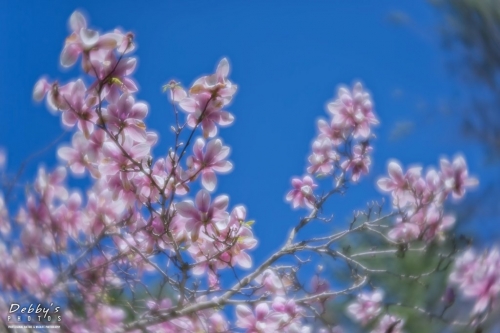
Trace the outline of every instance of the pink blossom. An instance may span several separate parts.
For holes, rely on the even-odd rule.
[[[302,316],[303,310],[297,305],[293,299],[286,299],[282,297],[278,296],[273,299],[272,305],[272,309],[281,315],[280,327],[280,331],[289,333],[302,332],[306,332],[306,326],[302,322]],[[307,333],[311,329],[307,327]]]
[[[419,226],[413,223],[409,222],[398,222],[388,233],[388,237],[396,241],[405,242],[409,242],[413,240],[418,239],[421,231]]]
[[[462,156],[459,156],[454,159],[452,163],[445,159],[441,159],[440,163],[441,167],[442,176],[445,189],[452,192],[454,198],[461,198],[464,194],[466,188],[477,186],[478,182],[477,178],[469,177],[468,175],[468,171],[466,163]]]
[[[318,128],[320,133],[319,138],[325,137],[330,139],[333,145],[337,146],[344,142],[346,138],[345,139],[346,133],[346,129],[340,124],[336,123],[332,120],[330,124],[326,121],[320,118],[317,123]]]
[[[82,63],[84,71],[89,72],[91,68],[90,63],[88,59],[88,55],[91,50],[101,48],[108,49],[112,49],[122,43],[123,36],[115,33],[110,33],[100,36],[98,32],[87,28],[87,24],[83,15],[80,12],[76,11],[71,15],[69,23],[72,33],[66,40],[65,45],[61,54],[60,59],[61,65],[65,67],[70,67],[76,62],[80,54],[83,54],[83,61]]]
[[[286,285],[275,272],[271,269],[267,269],[253,280],[260,285],[259,292],[264,293],[269,293],[273,295],[285,295]]]
[[[67,173],[65,167],[59,167],[48,175],[43,167],[38,169],[38,173],[37,177],[35,181],[35,189],[47,202],[51,202],[55,198],[66,200],[68,197],[68,192],[63,183],[66,177]]]
[[[113,231],[113,226],[117,224],[122,218],[127,206],[126,202],[119,196],[115,197],[113,192],[102,183],[97,183],[89,194],[87,200],[87,205],[84,211],[84,224],[86,228],[86,233],[97,235],[105,228]]]
[[[59,229],[60,245],[66,247],[66,242],[67,236],[77,237],[79,231],[81,226],[82,220],[82,214],[81,209],[82,199],[79,193],[72,193],[64,204],[61,204],[58,208],[54,210],[53,214],[53,218],[54,222],[57,222],[57,229]]]
[[[132,93],[138,91],[137,85],[133,79],[129,77],[135,70],[137,63],[137,59],[132,57],[121,57],[117,58],[115,54],[107,50],[98,50],[91,53],[89,59],[93,70],[91,74],[96,76],[97,80],[89,87],[89,90],[97,90],[99,88],[98,84],[101,83],[100,89],[101,98],[105,98],[110,102],[115,104],[120,96],[120,91],[126,93]]]
[[[309,176],[304,176],[302,179],[298,178],[293,178],[292,183],[293,189],[287,194],[286,199],[287,201],[291,201],[293,208],[302,207],[314,208],[315,199],[313,191],[318,185],[314,183],[313,179]]]
[[[84,136],[82,132],[77,132],[73,135],[72,142],[72,147],[65,147],[59,148],[58,153],[59,157],[67,162],[72,172],[76,174],[83,174],[87,168],[91,174],[97,178],[101,175],[100,174],[93,162],[89,157],[88,150],[89,144],[87,140]]]
[[[40,102],[50,90],[52,86],[45,78],[40,78],[36,83],[33,90],[32,96],[35,101]]]
[[[188,113],[187,123],[191,128],[195,128],[199,124],[205,137],[213,137],[218,133],[217,125],[224,126],[230,125],[234,121],[234,117],[229,112],[221,110],[222,103],[214,98],[209,92],[203,92],[183,99],[179,104],[182,109]]]
[[[338,160],[338,154],[333,150],[333,146],[332,142],[329,138],[325,137],[321,137],[314,141],[312,146],[313,150],[313,154],[309,156],[308,160],[310,165],[307,169],[308,173],[312,174],[316,173],[325,174],[329,174],[333,169],[333,163]]]
[[[103,153],[106,158],[99,166],[99,170],[103,175],[112,176],[120,172],[125,172],[137,167],[137,163],[141,163],[149,157],[151,149],[151,145],[147,141],[138,143],[134,142],[130,136],[125,136],[120,146],[115,142],[110,141],[103,143]]]
[[[73,127],[77,123],[79,128],[88,138],[93,129],[98,117],[93,107],[97,104],[98,100],[96,96],[86,95],[87,90],[82,80],[79,79],[75,82],[71,82],[67,85],[69,89],[65,89],[62,93],[63,98],[67,105],[67,109],[63,111],[62,118],[63,124],[69,127]]]
[[[235,118],[228,112],[221,109],[226,106],[231,100],[236,90],[236,85],[233,85],[227,78],[229,71],[229,62],[224,57],[218,65],[216,73],[212,75],[202,77],[195,81],[189,92],[189,96],[180,101],[179,106],[188,113],[187,124],[193,128],[200,124],[205,137],[214,137],[217,133],[217,125],[224,126],[231,124]]]
[[[212,203],[211,201],[210,194],[205,190],[200,190],[197,194],[194,202],[190,200],[183,201],[176,204],[176,208],[177,212],[180,216],[185,221],[187,230],[191,232],[191,237],[193,241],[197,241],[200,231],[200,229],[216,223],[224,221],[228,217],[228,213],[226,211],[229,199],[226,195],[216,197]]]
[[[412,167],[405,173],[403,173],[403,169],[397,161],[390,161],[388,167],[388,171],[390,178],[380,178],[377,182],[378,187],[383,191],[387,192],[391,192],[396,206],[404,206],[408,203],[412,203],[413,197],[409,192],[412,187],[420,177],[422,167]]]
[[[372,151],[372,147],[364,145],[356,145],[353,149],[352,157],[345,161],[341,164],[341,168],[347,171],[351,171],[351,179],[356,183],[362,175],[366,175],[369,171],[369,167],[371,164],[371,160],[368,154]]]
[[[237,319],[236,326],[242,328],[246,329],[246,332],[251,333],[264,333],[271,332],[275,331],[279,327],[281,319],[281,315],[271,310],[266,303],[259,303],[255,308],[255,314],[251,308],[245,305],[237,305],[236,310]]]
[[[181,84],[177,82],[174,80],[170,80],[169,83],[164,86],[164,91],[169,90],[169,96],[171,101],[175,103],[178,103],[187,97],[187,92],[179,85]]]
[[[145,103],[139,102],[136,103],[132,95],[128,94],[122,94],[116,103],[110,104],[103,113],[103,117],[105,122],[111,131],[116,134],[121,133],[121,135],[129,137],[135,141],[135,142],[142,143],[146,141],[146,134],[145,129],[146,127],[143,121],[148,112],[148,107]]]
[[[457,285],[459,290],[464,298],[473,300],[475,304],[471,314],[480,314],[493,307],[497,307],[498,299],[500,292],[500,253],[498,249],[494,248],[488,252],[477,255],[473,251],[469,250],[457,258],[455,266],[453,271],[450,275],[450,281],[452,285]]]
[[[338,98],[333,102],[328,104],[328,110],[333,116],[333,122],[347,129],[352,129],[354,138],[368,138],[371,132],[370,127],[371,124],[379,124],[373,112],[373,104],[369,94],[363,90],[361,83],[356,83],[351,91],[343,87],[338,90]]]
[[[209,280],[215,281],[216,277],[215,272],[229,266],[239,266],[246,269],[252,267],[252,259],[247,251],[257,246],[257,242],[249,226],[249,222],[245,222],[246,216],[246,209],[242,206],[236,206],[232,211],[228,218],[225,218],[216,223],[201,229],[199,237],[196,242],[191,245],[188,250],[192,256],[199,264],[194,267],[193,273],[198,275],[209,272]]]
[[[219,63],[216,70],[215,74],[204,76],[200,78],[195,81],[190,89],[190,94],[194,95],[205,92],[208,92],[213,95],[217,96],[217,99],[221,101],[222,105],[227,105],[231,100],[237,89],[237,86],[227,79],[230,70],[230,66],[227,58],[223,58]]]
[[[87,326],[92,329],[93,332],[111,333],[120,331],[122,329],[126,314],[124,310],[118,307],[114,307],[106,304],[101,304],[95,308],[90,306],[86,308],[88,321],[87,322]]]
[[[38,276],[40,285],[42,288],[46,288],[51,286],[55,281],[56,279],[56,275],[52,269],[48,267],[46,267],[39,271],[39,272]]]
[[[191,168],[194,175],[201,174],[201,182],[204,188],[209,191],[213,191],[217,183],[216,172],[220,173],[224,173],[228,172],[232,169],[232,165],[229,161],[225,160],[230,152],[230,148],[222,145],[222,141],[219,139],[215,139],[208,142],[205,149],[205,142],[202,138],[196,140],[193,146],[193,155],[188,160],[187,164]],[[204,147],[206,152],[203,151]]]
[[[358,296],[356,300],[347,307],[347,312],[355,321],[359,322],[364,326],[370,321],[374,319],[381,311],[382,306],[383,294],[379,289],[375,291],[370,293],[363,293]]]

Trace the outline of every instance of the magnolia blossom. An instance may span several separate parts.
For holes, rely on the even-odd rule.
[[[454,159],[452,163],[445,159],[441,159],[440,164],[441,165],[442,179],[445,189],[452,192],[454,198],[461,198],[464,194],[466,188],[476,186],[478,183],[478,179],[468,176],[468,172],[466,162],[462,156],[459,156]]]
[[[188,251],[198,264],[193,269],[193,273],[197,275],[208,273],[209,283],[212,288],[219,285],[217,274],[218,271],[229,266],[233,267],[238,266],[247,269],[252,266],[252,259],[248,251],[256,246],[257,242],[251,230],[249,222],[245,222],[246,216],[246,209],[242,206],[236,206],[228,217],[214,224],[201,229],[199,233],[199,237],[193,240],[188,249]]]
[[[222,141],[219,139],[215,139],[208,142],[205,148],[205,141],[199,137],[193,145],[193,151],[194,155],[189,158],[187,163],[190,168],[193,175],[192,178],[198,174],[201,174],[201,182],[205,189],[209,191],[213,191],[217,183],[216,172],[221,173],[229,172],[232,168],[232,163],[224,159],[226,159],[230,152],[230,148],[222,145]]]
[[[372,151],[372,147],[364,145],[356,145],[353,149],[352,157],[348,159],[341,164],[342,169],[347,171],[351,171],[351,178],[355,183],[360,179],[361,175],[366,175],[369,171],[369,167],[371,164],[371,160],[368,154]]]
[[[411,167],[404,175],[401,165],[395,161],[391,161],[388,166],[389,178],[380,178],[377,182],[378,187],[383,191],[392,193],[395,205],[400,206],[404,206],[409,203],[412,203],[411,187],[421,177],[421,167]]]
[[[129,137],[135,141],[140,143],[145,142],[147,138],[145,128],[144,119],[148,112],[148,107],[145,103],[141,102],[136,103],[134,97],[131,95],[126,93],[121,95],[116,102],[109,105],[103,112],[103,119],[109,129],[115,133],[119,133],[125,137]]]
[[[213,137],[218,133],[217,125],[224,126],[231,124],[235,118],[228,112],[221,109],[231,101],[232,97],[236,91],[237,87],[230,82],[227,78],[229,71],[229,62],[224,57],[219,64],[215,74],[198,79],[193,85],[189,91],[189,96],[183,99],[179,103],[180,107],[188,113],[187,123],[190,127],[194,128],[200,124],[205,137]]]
[[[286,199],[287,201],[291,201],[293,208],[302,207],[306,207],[312,209],[314,208],[315,197],[313,191],[318,185],[314,183],[313,179],[309,176],[304,176],[303,179],[297,178],[292,178],[292,183],[293,189],[287,194]]]
[[[256,277],[254,281],[261,286],[260,287],[259,292],[264,293],[269,293],[273,295],[284,295],[287,285],[287,281],[283,281],[272,269],[266,269],[263,273]]]
[[[343,87],[338,90],[338,98],[333,102],[328,104],[328,110],[333,116],[333,122],[345,128],[352,129],[354,138],[368,138],[371,132],[370,126],[373,124],[379,124],[373,112],[373,104],[370,95],[363,90],[362,83],[356,83],[351,91]]]
[[[454,269],[450,275],[450,283],[457,286],[462,296],[467,299],[473,300],[475,304],[471,314],[477,314],[482,313],[492,308],[497,306],[499,295],[500,297],[500,252],[496,247],[488,252],[481,254],[477,254],[471,250],[464,252],[456,261]]]
[[[69,23],[72,33],[66,40],[65,45],[60,57],[61,64],[65,67],[70,67],[77,61],[80,54],[83,54],[82,67],[88,73],[91,69],[91,65],[88,56],[90,51],[97,49],[113,49],[122,43],[123,35],[115,33],[110,33],[100,36],[98,32],[87,28],[87,24],[83,15],[80,12],[76,11],[71,15]]]
[[[417,224],[409,222],[401,222],[396,223],[394,227],[388,232],[388,237],[396,241],[407,242],[417,239],[420,236],[421,232],[420,228]]]
[[[332,140],[326,137],[318,138],[313,144],[313,153],[308,160],[311,165],[307,169],[308,173],[314,174],[318,172],[322,174],[326,174],[330,173],[333,168],[333,163],[338,159],[338,155],[333,149],[333,145]]]
[[[370,293],[362,293],[358,296],[356,300],[347,307],[347,311],[350,317],[354,319],[355,321],[360,322],[363,326],[380,314],[382,308],[383,292],[379,290],[376,290]]]
[[[191,232],[191,237],[193,241],[197,241],[201,228],[217,228],[216,224],[224,221],[228,218],[228,214],[226,211],[229,199],[226,195],[216,197],[212,203],[209,192],[205,190],[200,190],[197,194],[194,202],[190,200],[183,201],[176,204],[176,210],[180,217],[185,221],[187,230]]]
[[[340,124],[333,121],[329,123],[323,119],[319,119],[317,123],[318,129],[320,133],[319,134],[318,138],[326,138],[330,139],[333,145],[338,146],[345,141],[346,137],[346,133],[348,129],[344,127]]]
[[[245,305],[238,305],[236,308],[237,321],[236,324],[238,327],[246,329],[246,332],[253,333],[262,333],[273,332],[279,328],[282,317],[280,313],[275,312],[270,309],[269,305],[265,303],[259,303],[255,308],[255,312],[249,307]]]
[[[87,90],[82,80],[78,79],[75,83],[72,82],[67,85],[68,88],[61,91],[62,98],[67,105],[67,109],[63,111],[62,117],[62,121],[64,125],[71,127],[77,124],[79,129],[88,137],[93,131],[94,125],[97,121],[98,117],[94,110],[98,100],[96,96],[87,94]]]
[[[463,194],[464,187],[473,186],[476,182],[468,179],[465,161],[458,157],[455,164],[455,169],[446,160],[441,160],[442,169],[441,173],[431,168],[422,176],[422,166],[411,167],[405,173],[399,162],[391,161],[388,166],[389,177],[380,178],[376,183],[382,191],[391,193],[394,208],[405,213],[396,218],[396,226],[388,232],[388,237],[396,241],[407,242],[417,239],[423,239],[428,242],[444,238],[444,233],[454,225],[456,219],[451,215],[445,214],[443,206],[445,201],[454,188]],[[455,188],[455,184],[462,184]]]

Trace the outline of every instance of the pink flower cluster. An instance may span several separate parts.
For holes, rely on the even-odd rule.
[[[369,143],[371,136],[371,126],[379,123],[373,111],[373,105],[370,95],[363,88],[359,82],[354,85],[352,91],[344,87],[339,88],[337,99],[327,105],[327,111],[331,117],[328,121],[321,118],[317,124],[319,132],[312,145],[312,153],[308,159],[307,175],[302,178],[292,178],[293,189],[286,195],[286,200],[292,202],[293,207],[306,207],[313,210],[316,201],[313,191],[317,186],[310,175],[323,176],[334,176],[336,171],[339,171],[342,178],[350,172],[350,179],[355,182],[359,181],[360,177],[368,173],[371,162],[370,155],[372,148]]]
[[[216,197],[212,203],[210,195],[206,190],[200,190],[196,196],[195,202],[188,200],[177,203],[176,208],[178,217],[175,222],[185,227],[187,232],[187,240],[188,251],[196,262],[193,273],[200,275],[208,272],[209,276],[213,279],[211,286],[217,285],[214,275],[220,269],[238,265],[244,268],[251,268],[252,260],[246,251],[255,247],[257,243],[250,228],[250,223],[246,222],[246,209],[242,206],[235,207],[230,214],[226,211],[229,198],[224,195]]]
[[[49,172],[41,166],[33,183],[26,188],[25,201],[15,217],[10,218],[8,197],[0,193],[0,308],[5,309],[6,299],[23,293],[43,301],[65,296],[71,297],[64,312],[63,330],[73,332],[227,332],[235,330],[249,332],[342,332],[340,327],[312,327],[311,320],[327,316],[327,302],[362,287],[369,275],[368,268],[362,284],[354,284],[343,291],[332,292],[329,283],[317,274],[311,279],[312,289],[305,288],[298,269],[313,259],[301,259],[301,251],[333,254],[333,243],[351,232],[361,232],[370,222],[338,234],[298,241],[292,232],[286,244],[253,272],[240,280],[239,269],[250,269],[254,263],[249,252],[258,245],[244,205],[229,206],[229,196],[215,194],[219,174],[230,172],[234,166],[228,159],[230,150],[217,135],[220,127],[232,124],[234,116],[226,110],[238,88],[228,78],[230,69],[228,59],[222,59],[213,74],[200,77],[187,90],[174,80],[165,85],[173,105],[177,123],[171,128],[176,141],[168,151],[155,158],[152,152],[159,136],[147,129],[148,105],[135,97],[138,88],[132,76],[138,61],[129,54],[135,49],[133,34],[117,30],[103,34],[89,28],[82,14],[75,11],[70,18],[70,32],[60,56],[61,66],[70,68],[79,60],[86,76],[63,85],[43,78],[34,85],[33,98],[38,101],[45,99],[49,110],[61,116],[62,125],[74,131],[71,143],[57,149],[62,165]],[[307,207],[319,219],[320,206],[329,194],[345,191],[347,182],[357,182],[370,168],[372,126],[378,123],[371,98],[359,82],[352,89],[340,88],[336,99],[327,105],[329,120],[318,120],[318,135],[313,142],[305,176],[292,179],[292,188],[285,198],[295,207]],[[440,171],[431,169],[423,176],[421,167],[412,167],[405,172],[397,162],[389,162],[389,177],[378,180],[379,189],[391,194],[393,207],[398,213],[396,224],[388,233],[391,244],[421,239],[430,242],[454,224],[454,218],[443,213],[443,204],[448,197],[461,198],[477,181],[469,176],[464,158],[458,157],[451,162],[442,158]],[[496,305],[500,287],[500,251],[494,250],[481,255],[469,250],[458,260],[450,277],[451,285],[459,287],[464,297],[476,302],[473,313],[480,314]],[[347,309],[349,316],[363,326],[373,322],[374,332],[402,332],[403,319],[383,312],[383,292],[361,293]],[[67,188],[68,169],[72,175],[86,176],[91,185],[85,194]],[[335,187],[325,196],[316,196],[317,184],[314,177],[331,177]],[[232,326],[221,311],[224,306],[235,306],[236,327]],[[158,294],[148,286],[151,271],[162,278]],[[231,288],[222,282],[223,271],[235,274],[237,282]],[[4,169],[5,155],[0,150],[0,171]],[[353,264],[358,260],[345,254],[342,258]],[[9,234],[20,236],[4,243]],[[120,304],[114,295],[127,300]]]
[[[359,294],[356,300],[347,307],[347,313],[353,320],[359,323],[363,326],[365,326],[378,317],[380,317],[375,327],[370,333],[383,333],[390,332],[403,333],[402,329],[404,325],[404,320],[394,315],[386,314],[380,316],[383,310],[383,303],[382,303],[384,295],[381,290],[376,290],[370,293],[366,292]]]
[[[430,241],[441,235],[455,223],[455,217],[444,214],[443,204],[450,194],[455,198],[461,198],[467,188],[477,185],[477,180],[468,176],[467,166],[463,157],[459,156],[451,162],[445,159],[441,159],[441,170],[430,169],[422,176],[422,167],[411,167],[405,173],[398,162],[390,161],[388,168],[389,177],[379,179],[377,185],[382,191],[391,193],[393,206],[402,213],[397,219],[395,227],[387,235],[396,241],[407,242],[417,239],[422,239]]]
[[[366,292],[358,295],[356,300],[347,307],[347,314],[357,322],[364,326],[379,315],[382,310],[383,291],[377,290],[370,293]]]
[[[303,310],[292,300],[288,300],[282,297],[278,296],[272,300],[271,306],[267,303],[263,302],[256,305],[253,310],[250,306],[241,304],[236,307],[237,320],[236,325],[241,328],[245,329],[245,332],[252,333],[280,332],[289,333],[307,333],[311,332],[311,327],[302,324]]]
[[[158,136],[147,130],[145,119],[149,111],[148,104],[136,100],[134,94],[138,88],[132,77],[138,61],[129,55],[135,48],[132,33],[123,33],[118,30],[103,34],[89,28],[82,14],[75,11],[70,18],[71,35],[66,40],[60,59],[62,67],[71,67],[81,58],[83,72],[88,73],[89,85],[81,78],[63,85],[43,78],[36,83],[32,97],[39,102],[45,97],[49,110],[60,114],[64,126],[75,131],[70,145],[59,148],[58,156],[75,175],[89,174],[94,184],[84,197],[78,192],[70,192],[65,188],[66,168],[60,167],[50,174],[41,167],[32,191],[27,197],[26,208],[21,209],[16,220],[23,226],[21,237],[23,248],[9,253],[2,248],[5,259],[0,277],[0,284],[10,290],[35,289],[41,285],[49,292],[57,290],[57,284],[69,277],[61,272],[61,280],[56,279],[56,272],[41,267],[37,258],[48,258],[57,253],[59,257],[72,247],[90,246],[89,258],[75,262],[69,257],[65,263],[71,267],[70,273],[82,298],[90,305],[86,311],[88,317],[94,317],[96,322],[85,324],[75,317],[71,328],[74,332],[105,326],[112,332],[121,327],[124,316],[123,310],[110,307],[97,310],[104,288],[123,288],[129,278],[119,273],[129,269],[135,269],[135,278],[140,279],[144,271],[154,270],[157,255],[165,251],[177,261],[182,260],[195,275],[207,274],[210,289],[219,289],[219,270],[236,266],[248,269],[253,263],[248,251],[257,245],[243,206],[237,206],[228,213],[228,196],[218,196],[212,201],[210,193],[216,189],[217,174],[229,172],[233,165],[227,160],[230,150],[216,135],[219,127],[232,124],[234,116],[223,109],[230,103],[238,87],[228,79],[229,64],[226,58],[221,60],[214,74],[200,77],[187,91],[173,80],[167,86],[172,101],[186,113],[186,123],[175,126],[176,144],[164,157],[153,158],[152,151]],[[209,327],[211,332],[227,331],[227,322],[217,311],[199,312],[196,318],[182,317],[157,327],[160,332],[191,331]],[[6,209],[0,209],[0,233],[8,233],[10,225]],[[95,253],[91,248],[108,236],[115,247]],[[190,186],[199,179],[202,186],[194,201],[184,198],[190,191]],[[181,133],[190,131],[185,143],[181,141]],[[199,128],[204,138],[196,138],[195,133]],[[14,264],[22,258],[26,266]],[[191,142],[193,147],[191,156],[187,148]],[[0,208],[4,205],[0,197]]]
[[[216,73],[208,76],[204,76],[196,80],[188,92],[183,91],[180,87],[173,83],[173,91],[171,95],[174,102],[178,102],[181,109],[188,113],[187,124],[193,128],[200,125],[205,138],[210,137],[214,137],[217,133],[217,125],[222,126],[230,125],[234,120],[233,115],[221,109],[230,103],[238,87],[227,79],[229,72],[229,62],[224,57],[220,62],[216,70]]]
[[[475,304],[471,314],[475,315],[490,311],[497,306],[500,293],[500,251],[496,248],[483,253],[477,253],[473,250],[468,250],[456,259],[455,265],[453,270],[449,277],[451,286],[456,286],[458,291],[465,299],[472,300]]]

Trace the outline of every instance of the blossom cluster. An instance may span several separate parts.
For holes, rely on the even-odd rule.
[[[303,309],[295,303],[293,299],[288,300],[282,297],[278,296],[273,299],[270,307],[267,303],[260,303],[256,305],[253,311],[248,305],[237,305],[236,310],[237,320],[236,325],[247,330],[249,332],[262,333],[276,331],[289,333],[306,333],[311,332],[310,326],[304,326],[301,322]]]
[[[403,333],[402,329],[404,324],[404,320],[394,315],[386,314],[380,316],[383,310],[383,305],[382,301],[384,296],[383,292],[379,290],[361,293],[357,296],[356,300],[347,307],[347,313],[353,320],[359,323],[363,326],[365,326],[376,318],[380,317],[375,327],[370,333],[383,333],[387,332],[398,333]]]
[[[388,236],[392,239],[399,242],[407,242],[418,239],[422,239],[428,242],[438,237],[442,237],[444,232],[452,227],[455,222],[455,217],[444,213],[443,204],[450,195],[457,199],[463,196],[467,188],[477,185],[477,179],[469,177],[467,165],[463,157],[458,156],[451,162],[443,157],[440,162],[440,170],[430,168],[423,176],[421,167],[415,166],[404,172],[400,164],[395,161],[391,161],[388,166],[389,177],[380,178],[377,182],[378,188],[391,194],[393,207],[401,213],[397,217],[395,226],[389,231]]]
[[[173,80],[163,86],[172,103],[176,124],[171,127],[175,141],[167,152],[153,155],[158,136],[145,125],[150,106],[135,98],[139,88],[132,76],[136,68],[134,34],[117,29],[104,34],[89,28],[83,15],[77,11],[69,17],[70,35],[66,40],[59,59],[63,67],[72,67],[79,61],[85,76],[64,84],[42,78],[34,85],[33,98],[37,101],[45,100],[49,110],[60,117],[64,127],[73,132],[72,141],[56,150],[61,163],[52,170],[40,167],[33,183],[26,187],[22,205],[12,217],[11,191],[0,193],[0,309],[6,309],[7,298],[24,294],[39,300],[67,298],[61,325],[67,332],[261,332],[343,332],[336,322],[327,322],[328,302],[335,301],[337,296],[365,288],[372,270],[356,261],[356,256],[335,249],[335,242],[355,232],[372,231],[385,221],[379,213],[377,224],[367,221],[339,233],[305,240],[295,240],[296,232],[307,222],[322,218],[320,206],[329,195],[347,190],[347,182],[358,182],[370,169],[374,125],[378,124],[370,94],[358,82],[351,88],[341,87],[336,98],[326,106],[330,119],[317,121],[318,135],[313,141],[305,176],[292,179],[292,189],[285,198],[295,207],[305,207],[313,212],[292,230],[285,244],[252,272],[240,279],[239,271],[254,266],[250,251],[258,245],[244,205],[229,206],[229,196],[216,193],[219,175],[232,171],[234,165],[228,160],[231,150],[218,136],[220,128],[234,123],[234,116],[226,110],[238,89],[229,79],[230,67],[227,59],[222,59],[213,74],[200,77],[188,88]],[[424,175],[420,166],[405,171],[395,160],[389,163],[389,177],[379,179],[377,187],[391,195],[396,224],[382,234],[391,247],[416,240],[433,241],[454,224],[454,217],[444,214],[443,205],[447,197],[461,198],[477,181],[469,176],[465,159],[457,156],[452,162],[442,158],[440,170],[431,169]],[[496,304],[500,286],[496,271],[500,269],[499,250],[480,255],[470,250],[459,259],[449,281],[463,291],[464,297],[475,301],[474,314],[482,313]],[[376,289],[372,292],[361,292],[347,308],[348,315],[362,326],[373,324],[373,333],[401,332],[405,320],[383,311],[383,291]],[[298,270],[316,259],[302,257],[304,251],[345,261],[352,275],[352,285],[336,293],[318,271],[306,284]],[[333,179],[333,189],[321,198],[315,194],[319,186],[315,180],[327,177]],[[85,194],[67,185],[71,176],[84,176],[89,186]],[[232,325],[222,310],[226,306],[234,306],[236,321]],[[231,288],[222,278],[223,274],[234,274],[237,281]],[[4,168],[6,157],[0,149],[0,173]],[[162,279],[153,289],[148,285],[158,277]],[[378,255],[376,250],[355,255]]]
[[[211,199],[211,193],[217,186],[217,174],[230,172],[232,165],[227,159],[230,150],[217,135],[219,127],[233,123],[233,115],[222,109],[230,103],[237,88],[228,78],[229,64],[226,59],[221,60],[214,74],[198,78],[187,92],[174,80],[166,85],[172,101],[186,113],[186,122],[174,128],[177,143],[164,157],[154,158],[152,152],[158,134],[147,130],[145,119],[149,111],[147,104],[134,98],[138,88],[132,76],[138,60],[129,54],[135,49],[134,35],[117,30],[103,34],[89,28],[82,14],[74,11],[69,20],[71,34],[66,40],[60,59],[62,67],[72,67],[79,59],[87,78],[80,78],[64,85],[42,78],[35,85],[32,96],[37,102],[46,99],[49,110],[60,115],[63,126],[74,131],[70,145],[59,148],[57,154],[73,175],[90,175],[92,185],[86,195],[66,189],[67,168],[61,166],[50,173],[41,167],[32,189],[27,195],[25,207],[20,210],[15,220],[22,226],[21,246],[9,250],[2,244],[1,251],[4,258],[0,275],[0,285],[6,290],[56,293],[68,275],[75,279],[77,290],[87,305],[84,309],[87,317],[96,321],[86,323],[68,310],[66,324],[73,333],[100,326],[116,332],[122,326],[125,313],[122,309],[103,304],[104,290],[125,288],[131,277],[123,272],[133,269],[135,282],[147,271],[155,270],[158,255],[165,251],[180,269],[188,268],[196,275],[207,274],[210,289],[219,289],[218,270],[230,267],[251,268],[252,260],[248,253],[257,243],[246,217],[246,209],[240,205],[228,211],[229,197],[222,195]],[[205,315],[198,313],[196,318],[180,317],[156,329],[171,332],[174,326],[180,331],[191,331],[208,325],[215,332],[228,330],[224,316],[215,310]],[[6,235],[10,229],[7,211],[0,197],[0,231]],[[72,258],[71,253],[81,246],[89,246],[88,258]],[[62,271],[48,265],[55,255],[67,266]],[[192,201],[186,197],[198,179],[202,187]],[[115,248],[98,251],[97,246],[108,237]],[[181,142],[181,133],[190,130],[186,144]],[[163,309],[170,300],[165,299],[159,303]],[[204,138],[194,137],[199,128]],[[150,307],[150,315],[157,311],[159,307]],[[192,155],[187,149],[192,141]],[[189,254],[189,260],[182,253]]]
[[[303,207],[313,209],[316,202],[314,191],[318,186],[314,181],[313,176],[320,177],[334,176],[336,171],[340,171],[340,177],[344,178],[349,172],[351,181],[358,182],[361,176],[368,174],[371,163],[370,153],[373,149],[370,145],[370,140],[373,136],[371,127],[379,123],[375,115],[370,94],[364,90],[362,84],[357,82],[351,90],[345,87],[338,88],[338,97],[327,105],[327,111],[330,116],[329,120],[322,119],[318,120],[317,125],[319,133],[312,143],[312,153],[308,159],[307,175],[302,178],[292,178],[293,189],[286,195],[286,200],[291,202],[294,208]]]
[[[474,306],[472,310],[472,315],[479,315],[492,310],[497,306],[500,295],[500,252],[496,247],[486,252],[480,254],[473,250],[468,250],[456,259],[454,268],[449,278],[450,285],[456,288],[463,297],[474,302]]]

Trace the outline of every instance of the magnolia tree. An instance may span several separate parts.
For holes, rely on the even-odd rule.
[[[132,77],[135,67],[133,34],[117,30],[103,34],[89,28],[83,15],[76,11],[69,19],[71,34],[66,40],[60,59],[62,67],[70,67],[81,61],[82,77],[63,85],[42,79],[35,84],[33,96],[36,101],[46,100],[49,111],[61,117],[64,126],[74,131],[71,143],[57,150],[61,165],[50,171],[40,167],[34,182],[25,190],[25,203],[14,203],[5,184],[0,205],[0,291],[0,311],[5,327],[18,322],[57,325],[66,332],[343,332],[341,325],[358,325],[374,332],[404,332],[405,319],[396,308],[405,307],[421,315],[451,325],[479,327],[496,304],[500,291],[500,254],[496,249],[482,254],[459,246],[443,247],[435,268],[412,275],[391,270],[389,263],[407,253],[426,253],[429,247],[443,244],[456,220],[443,209],[448,198],[458,199],[477,181],[469,176],[465,160],[461,157],[440,160],[440,168],[402,167],[396,160],[388,163],[388,176],[379,179],[376,186],[390,198],[389,208],[375,202],[364,211],[355,212],[354,217],[340,232],[320,234],[312,238],[300,237],[303,226],[331,219],[323,207],[330,197],[345,194],[349,185],[359,182],[370,170],[373,135],[372,128],[378,122],[369,93],[357,82],[352,88],[342,87],[327,107],[328,119],[320,119],[304,176],[293,178],[286,199],[292,207],[304,209],[305,217],[292,224],[279,250],[253,265],[252,250],[258,243],[243,205],[229,206],[229,196],[214,194],[219,175],[231,171],[230,150],[219,137],[219,127],[230,125],[235,119],[226,109],[238,89],[229,79],[229,62],[222,58],[213,75],[199,77],[188,89],[171,80],[164,88],[171,100],[175,121],[171,128],[175,136],[170,149],[156,157],[152,153],[158,135],[147,130],[144,120],[148,112],[148,105],[133,98],[138,88]],[[449,288],[442,291],[443,300],[438,311],[398,302],[397,295],[386,295],[374,282],[374,276],[395,276],[403,280],[415,280],[434,274],[449,274]],[[343,298],[348,303],[345,310],[352,323],[340,323],[328,318],[329,304]],[[330,260],[343,263],[346,279],[331,282],[324,270],[313,268]],[[344,241],[361,233],[377,240],[377,247],[343,249]],[[84,193],[66,187],[66,177],[88,174],[89,186]],[[456,303],[470,304],[468,317],[455,318],[446,310]],[[374,258],[388,263],[386,269],[370,265]]]

